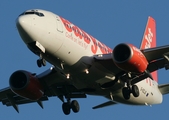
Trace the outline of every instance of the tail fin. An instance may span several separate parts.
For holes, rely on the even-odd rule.
[[[145,31],[143,37],[142,42],[140,48],[141,49],[145,49],[149,48],[156,47],[156,25],[155,21],[152,17],[148,17],[148,19]]]
[[[148,19],[147,23],[143,37],[140,48],[141,50],[144,49],[155,47],[156,47],[156,24],[155,20],[151,17],[148,17]],[[152,76],[154,80],[158,82],[157,71],[155,71],[151,73]]]

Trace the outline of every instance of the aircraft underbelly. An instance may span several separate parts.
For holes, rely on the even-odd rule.
[[[145,105],[160,104],[162,101],[162,95],[156,87],[158,87],[154,84],[152,84],[146,83],[146,80],[144,80],[136,84],[138,86],[140,94],[139,97],[135,97],[131,94],[130,98],[129,100],[125,100],[123,97],[122,92],[120,92],[114,95],[114,101],[115,101],[126,104],[141,105]]]

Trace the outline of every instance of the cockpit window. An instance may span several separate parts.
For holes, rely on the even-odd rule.
[[[44,14],[36,11],[30,11],[28,12],[29,11],[25,12],[19,15],[19,16],[31,14],[34,14],[39,16],[42,17],[44,16]]]

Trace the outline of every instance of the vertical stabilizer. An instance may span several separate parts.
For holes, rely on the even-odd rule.
[[[156,47],[156,24],[155,20],[151,17],[148,17],[148,19],[145,31],[143,37],[140,48],[141,50],[144,49],[155,47]],[[158,71],[155,71],[151,73],[152,76],[155,81],[158,81],[157,72]]]

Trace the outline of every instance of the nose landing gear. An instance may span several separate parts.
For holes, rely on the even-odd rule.
[[[42,59],[42,55],[40,53],[40,57],[37,61],[37,66],[39,67],[46,66],[46,61],[43,57]]]
[[[38,67],[46,66],[46,60],[42,58],[41,58],[37,60],[37,63]]]

